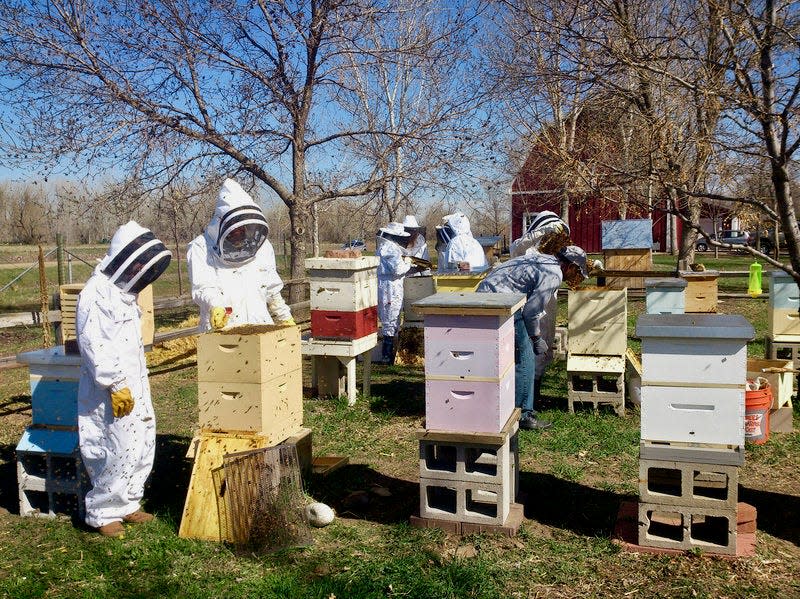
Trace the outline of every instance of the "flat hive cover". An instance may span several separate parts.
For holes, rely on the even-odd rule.
[[[753,338],[755,332],[753,327],[742,315],[698,314],[646,314],[639,317],[636,327],[636,336],[641,337],[685,337],[701,339],[738,339],[749,340]]]
[[[526,300],[526,295],[521,293],[463,292],[441,292],[426,297],[412,304],[415,309],[422,314],[451,313],[457,310],[484,311],[488,314],[505,314],[510,315],[523,306]]]

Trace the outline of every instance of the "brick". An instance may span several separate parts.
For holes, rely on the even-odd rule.
[[[738,499],[738,466],[708,464],[704,463],[640,459],[639,478],[639,495],[642,502],[675,506],[714,507],[722,509],[735,509]]]
[[[640,502],[638,508],[638,544],[645,547],[686,550],[699,549],[719,554],[736,555],[737,539],[736,509],[719,509],[704,507],[668,505]]]
[[[198,383],[250,383],[261,384],[301,368],[302,364],[300,333],[299,327],[291,327],[272,325],[250,325],[226,330],[206,333],[199,335],[197,345]]]

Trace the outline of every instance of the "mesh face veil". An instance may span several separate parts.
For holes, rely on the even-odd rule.
[[[236,265],[243,264],[253,259],[267,238],[269,228],[261,210],[255,206],[247,205],[231,210],[221,219],[217,246],[220,257],[224,262]]]
[[[137,294],[148,285],[157,279],[167,268],[171,260],[171,254],[161,241],[157,239],[151,231],[146,231],[132,240],[120,251],[116,255],[102,271],[117,286],[125,292]]]

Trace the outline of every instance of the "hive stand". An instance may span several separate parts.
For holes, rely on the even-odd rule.
[[[569,315],[567,368],[568,388],[568,410],[574,412],[576,403],[590,403],[596,412],[602,404],[611,406],[618,415],[625,416],[625,356],[627,349],[627,289],[615,290],[603,288],[585,288],[568,292],[568,311]]]
[[[301,342],[301,353],[312,357],[312,386],[316,387],[319,395],[339,397],[346,394],[350,406],[355,405],[357,398],[356,365],[357,357],[362,355],[363,375],[362,395],[367,398],[370,394],[371,374],[371,352],[377,344],[377,332],[364,337],[347,341],[309,338],[304,338]]]

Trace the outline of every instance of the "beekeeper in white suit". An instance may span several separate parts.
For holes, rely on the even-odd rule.
[[[420,226],[415,216],[411,215],[407,215],[404,219],[403,224],[404,229],[410,236],[407,246],[403,250],[404,255],[414,258],[418,258],[426,261],[430,261],[429,251],[427,246],[426,233],[425,227]],[[412,265],[411,269],[406,276],[415,276],[430,275],[430,269],[423,266]]]
[[[234,180],[226,179],[219,192],[214,213],[204,233],[189,243],[187,258],[193,301],[200,307],[200,330],[204,331],[242,324],[295,324],[290,309],[281,296],[283,284],[277,272],[273,247],[267,239],[269,228],[262,211],[247,192]]]
[[[141,331],[141,312],[136,300],[139,292],[162,274],[170,262],[171,254],[151,231],[132,221],[119,228],[113,237],[107,254],[96,268],[79,295],[76,311],[76,331],[81,357],[81,371],[78,393],[78,420],[80,452],[93,488],[85,496],[86,523],[106,536],[121,536],[124,531],[122,522],[139,523],[152,520],[153,516],[139,509],[146,480],[152,470],[155,444],[155,417],[152,405]]]
[[[484,250],[480,244],[473,236],[468,218],[460,211],[443,217],[443,224],[437,230],[437,239],[446,244],[439,256],[438,272],[467,271],[479,272],[485,270],[488,266]]]
[[[410,238],[409,233],[405,231],[402,223],[396,222],[391,222],[387,225],[379,229],[376,241],[376,254],[380,260],[377,270],[378,286],[378,317],[381,323],[382,344],[381,355],[381,363],[392,364],[394,359],[394,347],[395,339],[399,326],[403,300],[403,279],[410,269],[412,264],[410,257],[404,255],[404,249]]]

